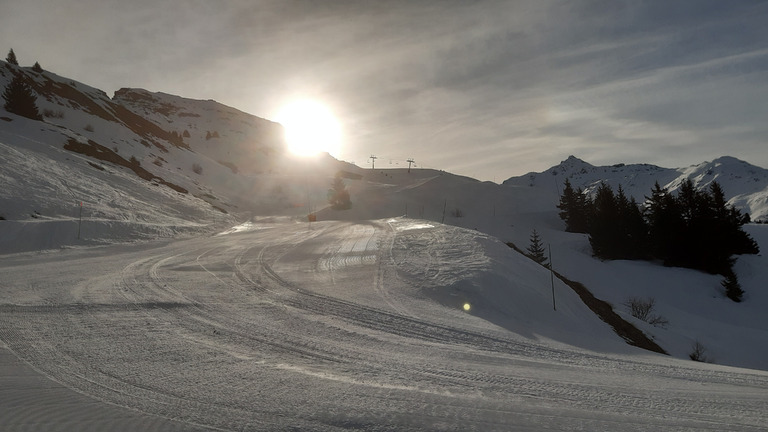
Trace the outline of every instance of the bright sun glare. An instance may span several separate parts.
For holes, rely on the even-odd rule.
[[[325,106],[315,101],[303,100],[286,105],[277,116],[277,121],[282,124],[285,130],[285,136],[288,147],[292,153],[302,156],[310,156],[322,152],[326,152],[336,155],[340,147],[341,131],[340,124],[331,111]]]

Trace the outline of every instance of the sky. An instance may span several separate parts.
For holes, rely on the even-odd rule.
[[[666,167],[683,167],[729,155],[768,169],[768,1],[640,0],[423,1],[419,0],[366,1],[136,0],[0,0],[0,50],[13,48],[22,67],[38,61],[44,69],[104,90],[110,96],[121,87],[134,87],[196,99],[211,99],[273,121],[283,106],[298,98],[322,102],[339,121],[342,143],[334,157],[370,168],[373,154],[377,168],[404,167],[410,157],[418,165],[497,182],[533,171],[542,171],[573,155],[593,164],[650,163]]]

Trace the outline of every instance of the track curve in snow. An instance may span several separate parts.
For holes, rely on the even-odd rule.
[[[98,401],[196,428],[219,430],[563,430],[576,428],[592,430],[759,430],[766,424],[768,373],[693,364],[632,351],[598,321],[579,324],[588,313],[565,297],[561,316],[544,315],[549,299],[536,286],[540,271],[508,255],[489,238],[471,231],[408,220],[367,222],[275,223],[258,229],[165,244],[64,251],[59,254],[16,256],[1,263],[6,280],[0,308],[0,340],[17,356],[56,382]],[[573,346],[568,324],[594,330],[597,349]],[[469,314],[454,306],[466,300],[477,304],[478,315]],[[23,418],[10,425],[23,430]],[[502,297],[505,288],[515,295]]]

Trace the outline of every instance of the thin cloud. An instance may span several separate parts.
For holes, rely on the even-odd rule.
[[[111,92],[126,85],[201,99],[212,99],[270,119],[289,98],[307,97],[323,100],[342,121],[345,147],[337,157],[364,165],[372,152],[386,159],[411,156],[427,166],[498,181],[534,170],[543,170],[572,154],[594,163],[647,162],[667,166],[686,165],[727,153],[768,167],[768,155],[762,148],[768,135],[763,113],[768,112],[768,26],[768,6],[765,2],[690,0],[672,2],[572,1],[551,0],[530,2],[296,1],[95,1],[48,2],[32,0],[4,4],[0,33],[26,65],[39,60],[44,68]]]

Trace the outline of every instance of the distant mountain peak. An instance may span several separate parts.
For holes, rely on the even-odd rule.
[[[589,165],[591,164],[589,164],[583,160],[573,155],[569,155],[569,156],[566,160],[562,161],[561,161],[560,165],[569,164],[577,164],[575,163]]]

